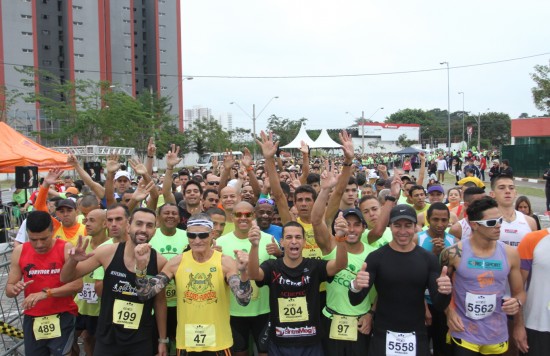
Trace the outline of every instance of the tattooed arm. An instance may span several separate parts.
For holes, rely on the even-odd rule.
[[[462,242],[459,242],[443,250],[440,255],[440,262],[441,266],[448,266],[448,276],[451,277],[453,273],[459,265],[460,263],[462,251]]]
[[[243,252],[238,250],[237,261],[228,256],[222,256],[222,266],[224,274],[228,284],[236,298],[239,305],[245,306],[249,304],[252,292],[252,287],[249,280],[247,272],[248,256],[244,256],[240,253]],[[243,260],[247,260],[245,264]],[[240,271],[240,277],[238,276]]]
[[[164,289],[175,275],[175,273],[181,261],[181,255],[178,255],[166,263],[160,273],[153,277],[149,277],[142,271],[136,269],[136,279],[137,293],[140,300],[147,300],[152,298]]]

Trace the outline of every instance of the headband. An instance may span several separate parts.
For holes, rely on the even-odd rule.
[[[195,220],[189,220],[187,223],[187,227],[194,226],[202,226],[207,227],[211,229],[213,229],[213,222],[208,220],[202,219],[199,219]]]

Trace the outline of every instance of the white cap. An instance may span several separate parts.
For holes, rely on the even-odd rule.
[[[131,179],[130,175],[128,171],[127,171],[120,170],[116,172],[114,179],[115,181],[122,177],[126,177],[128,180],[132,180]]]

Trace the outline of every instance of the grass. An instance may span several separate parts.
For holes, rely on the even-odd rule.
[[[534,196],[542,198],[545,198],[545,193],[544,189],[530,187],[526,187],[516,186],[516,189],[519,195]]]

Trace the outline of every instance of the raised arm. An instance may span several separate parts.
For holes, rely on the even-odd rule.
[[[181,160],[179,156],[180,147],[172,143],[170,151],[166,155],[166,161],[167,167],[165,172],[165,176],[163,184],[162,193],[164,197],[165,203],[170,203],[175,204],[176,200],[174,195],[172,191],[172,186],[173,178],[172,176],[174,168]]]
[[[249,231],[248,238],[251,244],[251,248],[249,253],[248,270],[248,275],[250,279],[257,281],[263,280],[264,276],[264,272],[259,266],[259,243],[261,235],[258,227],[253,220],[253,225]]]
[[[145,183],[147,187],[154,187],[154,183],[151,176],[147,170],[146,166],[141,163],[138,159],[129,159],[129,163],[132,168],[136,174],[142,177],[141,181]],[[147,189],[147,193],[151,195],[147,204],[147,207],[155,211],[157,205],[158,199],[159,194],[157,189]]]
[[[149,175],[152,175],[152,171],[154,163],[154,161],[156,153],[156,146],[154,141],[154,137],[150,137],[147,149],[147,158],[145,164],[145,166]]]
[[[335,222],[335,229],[336,233],[334,238],[336,242],[336,246],[337,250],[335,259],[328,262],[326,267],[327,269],[327,274],[330,276],[334,276],[340,271],[346,268],[348,263],[347,243],[348,225],[346,220],[343,216],[341,211]]]
[[[334,175],[332,168],[328,166],[328,162],[324,161],[325,169],[321,175],[321,184],[320,182],[321,189],[313,206],[311,214],[311,220],[313,228],[315,240],[324,255],[330,253],[336,245],[335,240],[331,238],[331,233],[325,221],[325,211],[330,192],[337,183],[337,179]]]
[[[241,161],[247,174],[249,179],[249,183],[252,188],[254,196],[254,200],[257,201],[259,197],[261,192],[261,188],[259,184],[258,180],[255,174],[253,164],[253,160],[249,150],[245,147],[243,151],[244,153],[243,157]]]
[[[138,296],[140,300],[147,300],[165,293],[160,293],[166,286],[174,276],[181,261],[181,255],[176,256],[166,263],[162,265],[162,269],[160,273],[153,277],[147,277],[147,266],[150,259],[151,245],[146,243],[137,245],[134,249],[134,255],[136,263],[135,267],[137,291]]]
[[[420,152],[419,154],[420,160],[419,177],[418,175],[417,184],[423,186],[424,186],[424,181],[426,168],[425,167],[426,157],[424,152]]]
[[[75,169],[80,177],[83,181],[100,200],[105,196],[105,191],[104,187],[100,184],[94,181],[88,173],[79,165],[78,161],[74,155],[69,154],[67,158],[67,162]]]
[[[325,217],[327,226],[331,226],[335,216],[339,208],[341,198],[347,185],[352,172],[351,167],[354,156],[354,149],[351,136],[343,129],[339,135],[342,146],[341,146],[344,156],[344,161],[341,173],[338,182],[330,199],[329,200]]]
[[[61,282],[68,283],[84,276],[85,275],[90,273],[102,265],[102,261],[108,258],[112,259],[112,255],[114,254],[114,247],[118,245],[103,245],[95,249],[93,253],[86,253],[86,249],[90,240],[87,239],[84,243],[81,235],[75,247],[67,246],[69,247],[65,252],[65,263],[63,266],[60,276]]]
[[[271,189],[271,197],[275,200],[283,225],[293,220],[291,216],[286,198],[280,185],[280,180],[275,167],[275,161],[274,156],[277,150],[279,142],[273,142],[273,133],[267,134],[262,130],[260,134],[261,140],[256,139],[256,142],[260,145],[265,161],[265,165],[266,173],[269,178]]]
[[[234,165],[235,161],[235,159],[232,153],[229,149],[226,149],[226,150],[223,157],[223,169],[220,176],[220,184],[218,188],[218,191],[220,191],[227,186],[228,181],[230,181],[230,177],[231,169]]]
[[[382,205],[381,209],[380,214],[374,227],[367,235],[368,243],[371,244],[377,241],[385,232],[389,222],[389,218],[391,210],[397,203],[390,200],[386,200]],[[391,188],[391,196],[398,200],[402,188],[402,182],[398,173],[396,173],[392,179]]]
[[[226,255],[222,256],[222,266],[226,280],[231,290],[235,296],[238,304],[242,306],[248,305],[250,301],[252,291],[252,287],[247,273],[248,255],[242,251],[235,251],[236,260]]]
[[[64,171],[57,168],[48,171],[48,173],[45,178],[39,190],[34,206],[36,210],[48,212],[47,204],[46,203],[48,195],[49,190],[51,185],[54,185],[59,178],[64,172]]]
[[[153,181],[147,183],[142,179],[138,184],[137,188],[132,195],[130,202],[128,204],[128,209],[131,213],[136,207],[138,207],[143,200],[148,196],[152,190],[157,190],[155,185]],[[155,210],[157,205],[150,207],[148,203],[148,208]],[[156,204],[156,199],[155,202]]]
[[[300,151],[302,154],[302,174],[299,179],[300,179],[300,183],[303,185],[307,184],[307,178],[309,174],[310,170],[309,155],[309,148],[307,144],[303,141],[301,141],[301,144]]]
[[[110,205],[117,203],[114,195],[114,178],[116,173],[120,168],[121,165],[119,161],[119,156],[116,154],[112,154],[108,156],[107,161],[106,168],[107,172],[105,184],[105,197],[107,206],[112,206]]]

